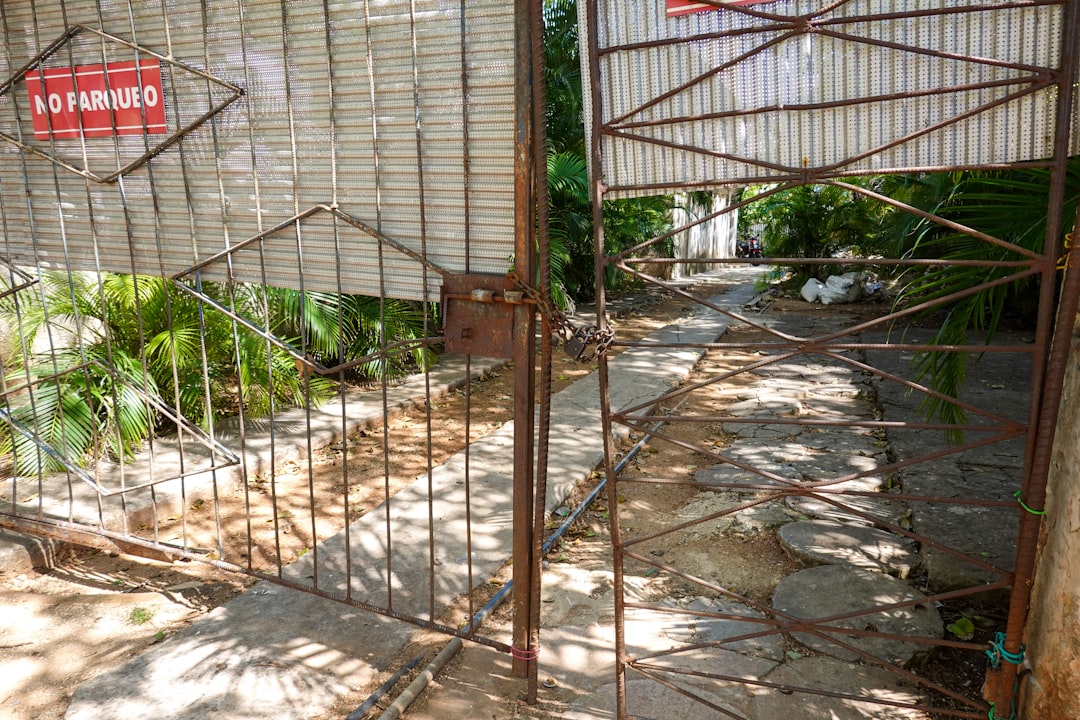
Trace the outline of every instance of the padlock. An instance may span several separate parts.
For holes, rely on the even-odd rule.
[[[574,333],[566,342],[564,349],[567,356],[574,360],[579,360],[584,353],[592,334],[588,328],[579,328]]]

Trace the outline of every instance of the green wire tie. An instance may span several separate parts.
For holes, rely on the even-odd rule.
[[[1019,503],[1023,509],[1030,513],[1034,515],[1046,515],[1046,509],[1036,510],[1030,507],[1022,500],[1021,495],[1021,491],[1018,490],[1014,493],[1014,497]]]

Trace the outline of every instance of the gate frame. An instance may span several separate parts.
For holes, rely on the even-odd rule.
[[[476,635],[480,614],[465,626],[449,627],[334,594],[220,560],[209,559],[200,554],[130,534],[63,520],[0,511],[0,527],[60,542],[157,559],[198,561],[226,571],[256,577],[454,637],[464,637],[511,654],[513,674],[529,678],[531,697],[535,698],[539,636],[540,560],[544,523],[544,496],[537,497],[537,477],[546,473],[547,418],[550,396],[550,382],[541,387],[540,437],[536,437],[537,305],[533,300],[513,303],[512,322],[497,329],[511,328],[514,370],[513,439],[513,543],[511,559],[514,589],[513,641],[511,645]],[[546,213],[537,213],[538,188],[546,189],[545,149],[543,87],[542,0],[514,0],[514,197],[514,282],[531,290],[539,288],[548,296],[549,273]],[[274,227],[165,279],[175,281],[317,211],[326,211],[368,233],[377,241],[405,253],[427,266],[430,262],[333,207],[320,205],[286,220]],[[104,179],[60,162],[23,143],[14,144],[88,180],[106,182],[147,162],[189,131],[187,127],[159,147]],[[355,362],[326,369],[293,348],[287,348],[308,371],[329,375],[351,367]],[[45,58],[72,35],[85,30],[114,40],[115,37],[79,24],[18,74]],[[551,379],[550,333],[545,332],[540,363],[541,376]],[[222,306],[218,310],[272,342],[272,336]],[[244,94],[239,88],[227,85],[233,95],[222,107]],[[4,296],[36,282],[34,278],[6,291]],[[212,82],[220,82],[206,73],[185,66]],[[0,258],[9,271],[22,274],[16,267]],[[126,41],[120,42],[140,51],[155,54]],[[440,340],[438,328],[426,340]],[[548,316],[544,315],[541,322],[548,328]]]
[[[1011,575],[1007,627],[1002,647],[1005,653],[1021,656],[1043,513],[1026,509],[1043,507],[1065,373],[1068,364],[1073,320],[1080,305],[1080,242],[1074,242],[1060,258],[1056,239],[1061,235],[1066,173],[1075,105],[1075,84],[1080,81],[1080,0],[1052,0],[1044,4],[1062,6],[1062,44],[1056,80],[1057,102],[1054,123],[1054,154],[1050,161],[1012,163],[1005,167],[1049,167],[1051,171],[1048,206],[1049,215],[1042,256],[1031,263],[1040,277],[1040,299],[1022,480],[1022,496],[1016,547],[1016,566]],[[599,80],[601,76],[597,0],[582,0],[587,5],[588,62],[592,112],[589,138],[591,170],[590,187],[594,233],[596,300],[599,326],[606,327],[605,271],[610,265],[625,272],[633,258],[606,255],[603,233],[603,200],[609,189],[603,178],[603,137],[619,132],[606,127],[600,117],[603,106]],[[614,576],[616,627],[615,635],[617,718],[629,718],[626,702],[626,675],[627,665],[622,537],[619,523],[617,458],[611,430],[614,415],[610,400],[607,357],[600,357],[598,371]],[[1008,661],[988,667],[983,692],[992,718],[994,707],[1010,707],[1020,666]],[[767,178],[786,189],[854,176],[886,173],[804,169],[801,173]],[[747,182],[715,179],[706,183],[693,183],[693,187],[741,186]],[[744,201],[691,222],[695,225],[733,211],[751,201]],[[1063,266],[1066,271],[1055,313],[1056,274]],[[639,248],[684,230],[686,226],[643,242]],[[770,264],[787,265],[800,264],[797,259],[774,258]],[[959,167],[919,167],[924,172],[955,170]],[[697,259],[698,263],[732,262],[731,258]],[[1003,169],[1002,164],[965,167],[964,169]],[[1080,207],[1073,227],[1080,229]],[[841,101],[822,104],[833,107],[848,103]],[[941,220],[934,215],[923,214],[926,219]],[[905,427],[919,427],[920,423],[904,423]],[[814,20],[802,18],[809,29]]]

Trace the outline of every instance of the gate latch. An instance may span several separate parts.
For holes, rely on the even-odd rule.
[[[447,352],[505,359],[513,359],[514,320],[517,308],[526,302],[512,280],[504,275],[444,275],[441,295],[444,324],[444,345]]]

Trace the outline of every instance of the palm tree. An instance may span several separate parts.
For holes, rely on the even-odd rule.
[[[548,148],[555,153],[570,152],[585,158],[585,141],[581,67],[580,63],[576,0],[545,0],[543,10],[545,28],[544,33],[545,78],[547,93],[546,117]]]

